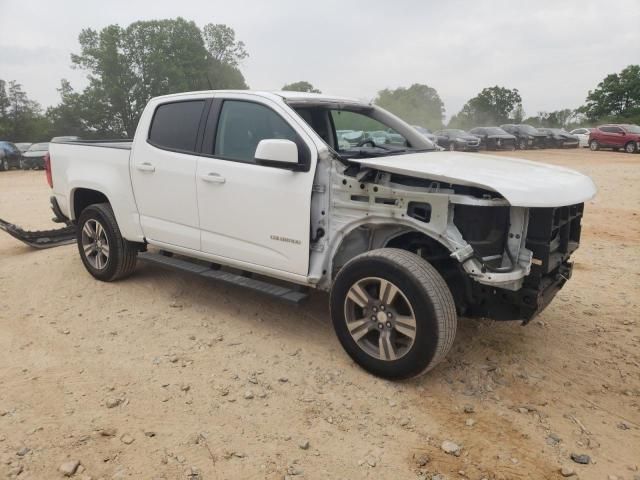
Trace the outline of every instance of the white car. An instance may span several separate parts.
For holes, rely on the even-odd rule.
[[[575,129],[570,132],[571,134],[576,136],[579,140],[579,147],[585,147],[583,148],[589,147],[589,143],[590,129],[586,128],[577,128],[579,129]]]
[[[114,281],[134,273],[137,259],[243,287],[295,302],[303,301],[309,288],[329,292],[330,314],[339,340],[355,362],[374,374],[386,378],[406,378],[428,371],[445,357],[456,335],[457,315],[527,322],[544,309],[572,273],[571,255],[579,245],[583,204],[597,192],[591,178],[566,168],[497,156],[452,152],[434,153],[434,146],[413,127],[379,107],[356,100],[296,92],[205,91],[156,97],[145,106],[133,141],[51,143],[47,166],[55,210],[77,225],[78,254],[90,274],[100,281]],[[344,130],[362,131],[362,127],[398,136],[399,143],[346,145],[337,143],[336,123]]]

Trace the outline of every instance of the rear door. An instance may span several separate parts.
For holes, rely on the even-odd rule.
[[[132,185],[144,235],[150,241],[196,250],[200,250],[200,236],[196,189],[196,172],[198,160],[197,152],[202,139],[203,125],[211,100],[203,98],[158,103],[152,111],[146,111],[140,121],[140,125],[150,125],[148,132],[138,129],[130,166]]]
[[[614,147],[621,147],[623,142],[622,143],[623,132],[621,128],[613,126],[604,126],[600,128],[601,136],[602,140],[601,143],[603,146]]]
[[[203,252],[242,262],[301,275],[307,275],[309,258],[311,196],[316,160],[316,147],[288,110],[272,100],[252,95],[230,94],[228,98],[215,100],[207,124],[202,151],[197,168],[196,180],[202,248]],[[299,162],[307,165],[307,171],[297,171],[255,164],[254,156],[257,145],[262,139],[290,139],[298,145]]]

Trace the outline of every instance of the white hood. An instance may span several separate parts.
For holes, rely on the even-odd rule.
[[[478,187],[498,192],[513,206],[528,207],[556,207],[581,203],[594,197],[597,189],[590,177],[566,168],[514,158],[481,154],[454,152],[429,152],[364,159],[351,160],[365,166],[388,172],[453,184]]]

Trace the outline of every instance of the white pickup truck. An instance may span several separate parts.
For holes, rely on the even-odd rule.
[[[517,159],[479,154],[434,151],[436,147],[413,127],[377,106],[351,99],[291,92],[210,91],[170,95],[152,99],[144,110],[133,141],[51,143],[47,169],[55,210],[66,220],[76,224],[78,250],[86,269],[98,280],[113,281],[133,273],[137,258],[218,280],[233,283],[296,302],[305,298],[309,287],[330,292],[330,311],[337,336],[348,354],[365,369],[385,378],[405,378],[428,371],[446,356],[455,338],[457,315],[527,322],[543,309],[571,275],[570,255],[579,245],[583,203],[597,191],[590,178],[569,169]]]

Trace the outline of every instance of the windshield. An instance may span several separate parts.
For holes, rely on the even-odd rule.
[[[437,150],[436,146],[416,130],[380,108],[371,106],[342,107],[338,105],[301,105],[293,107],[299,116],[308,123],[323,140],[343,159],[368,158],[426,151]]]
[[[623,128],[627,131],[627,132],[632,133],[640,134],[640,126],[636,125],[628,125]]]
[[[16,152],[18,151],[17,147],[13,144],[9,142],[0,142],[0,149],[4,149],[5,151],[12,152]]]
[[[49,146],[49,143],[39,143],[31,146],[28,150],[29,151],[44,151],[48,150]]]
[[[504,135],[508,133],[503,130],[503,129],[496,127],[490,127],[486,128],[486,133],[490,135]]]
[[[522,131],[528,134],[534,135],[539,133],[539,131],[535,128],[531,126],[526,124],[523,124],[519,126]]]
[[[443,132],[450,135],[464,136],[468,134],[465,131],[457,129],[447,129],[449,130],[444,130]]]

